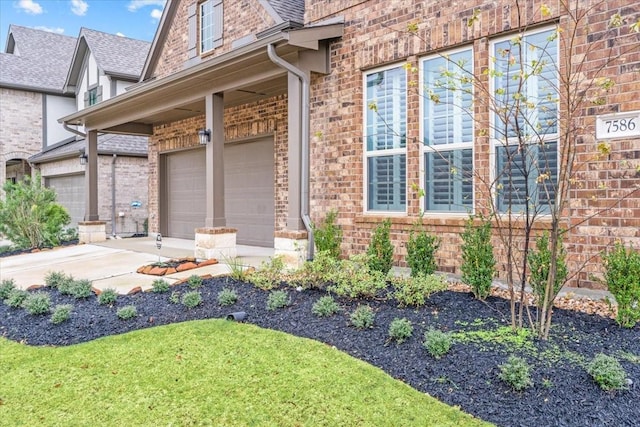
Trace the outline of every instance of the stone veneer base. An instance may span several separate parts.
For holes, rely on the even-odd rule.
[[[236,241],[237,229],[226,227],[208,227],[204,228],[197,228],[195,231],[195,248],[194,255],[196,259],[209,259],[213,258],[222,260],[235,258],[237,255]]]
[[[106,221],[82,221],[78,223],[78,231],[79,243],[88,243],[101,242],[106,241]]]
[[[296,269],[302,266],[307,259],[308,249],[308,240],[306,232],[295,232],[286,231],[282,232],[276,232],[274,240],[274,256],[281,256],[285,265],[289,269]]]

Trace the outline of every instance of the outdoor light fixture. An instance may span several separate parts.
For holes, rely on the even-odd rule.
[[[208,129],[200,129],[198,132],[200,143],[201,145],[205,145],[209,142],[210,142],[211,135],[211,131]]]
[[[81,166],[82,165],[86,165],[87,163],[88,156],[86,154],[84,149],[80,149],[79,151],[80,153],[79,157]]]

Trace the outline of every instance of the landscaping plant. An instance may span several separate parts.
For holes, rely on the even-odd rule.
[[[425,276],[435,273],[437,266],[435,258],[435,254],[440,244],[440,239],[435,236],[428,233],[417,224],[411,231],[406,247],[407,251],[406,261],[411,270],[411,276],[416,277],[420,275]]]
[[[48,314],[50,310],[51,302],[49,294],[42,292],[29,293],[23,302],[22,307],[30,314],[35,315]]]
[[[117,292],[113,289],[107,288],[109,289],[104,289],[98,296],[98,303],[101,305],[113,305],[116,301],[118,296]]]
[[[385,274],[380,271],[371,268],[368,255],[352,255],[348,260],[341,260],[331,277],[333,283],[326,288],[339,296],[346,296],[350,298],[374,298],[378,292],[386,288],[387,284]]]
[[[61,305],[56,305],[53,310],[50,320],[50,322],[57,325],[66,321],[70,319],[71,314],[73,307],[69,304],[63,304]]]
[[[636,323],[640,321],[640,252],[630,247],[628,250],[618,241],[610,253],[603,255],[605,270],[605,278],[608,289],[614,296],[618,306],[616,320],[618,324],[625,327],[632,328]]]
[[[413,333],[413,325],[408,319],[404,318],[395,318],[390,324],[388,332],[390,339],[396,341],[399,345],[410,338]]]
[[[587,365],[587,371],[598,385],[605,391],[618,390],[622,390],[627,388],[626,372],[617,359],[602,353],[600,353]]]
[[[462,256],[461,273],[462,271],[462,281],[470,286],[475,297],[483,301],[490,293],[493,278],[495,274],[495,261],[491,239],[491,224],[490,220],[480,216],[480,224],[476,225],[473,216],[465,223],[465,229],[461,236],[463,242],[461,246]]]
[[[556,267],[556,272],[553,287],[549,288],[547,286],[550,279],[549,274],[551,263],[551,253],[549,247],[549,234],[545,231],[541,236],[536,239],[536,248],[529,253],[529,260],[530,277],[529,281],[536,299],[536,304],[539,310],[542,310],[545,297],[555,300],[566,279],[568,273],[565,259],[566,255],[562,245],[562,240],[558,238],[558,243],[560,247],[557,252]],[[550,294],[546,295],[549,290]]]
[[[312,223],[315,245],[318,251],[325,251],[334,259],[338,259],[340,255],[340,247],[342,240],[342,230],[336,225],[336,219],[338,214],[337,210],[332,209],[327,214],[323,222],[318,226]]]
[[[434,359],[439,359],[450,351],[452,343],[452,338],[450,333],[446,333],[437,329],[429,328],[424,335],[423,347],[424,347]]]
[[[283,290],[275,290],[270,292],[267,299],[267,308],[270,312],[290,305],[290,300],[289,296],[287,292]]]
[[[86,279],[73,280],[68,290],[68,294],[72,296],[77,299],[87,298],[92,295],[92,285],[90,281]]]
[[[44,279],[45,281],[45,285],[52,288],[57,289],[61,286],[72,280],[69,276],[62,272],[58,272],[52,271],[47,274]]]
[[[202,303],[202,297],[199,291],[191,291],[183,294],[181,298],[182,304],[189,309],[195,308]]]
[[[374,229],[370,244],[369,245],[367,251],[369,268],[373,271],[378,271],[386,275],[391,269],[393,261],[393,253],[394,249],[390,239],[390,233],[391,221],[387,218]]]
[[[233,290],[228,288],[224,288],[218,293],[217,298],[218,304],[221,306],[228,306],[232,305],[236,303],[238,299],[238,294]]]
[[[305,289],[324,289],[328,283],[332,281],[338,270],[341,262],[334,258],[329,251],[317,251],[313,260],[307,261],[297,270],[288,276],[287,280],[290,286],[299,287]]]
[[[282,281],[284,269],[284,262],[282,256],[274,256],[268,261],[263,261],[259,269],[258,269],[247,276],[247,280],[255,286],[263,290],[270,290],[279,286]]]
[[[366,329],[373,328],[375,319],[375,314],[373,310],[370,306],[366,305],[359,305],[350,316],[350,320],[352,325],[358,329]]]
[[[10,292],[14,289],[16,289],[15,280],[13,279],[5,279],[0,282],[0,301],[4,300],[8,297]]]
[[[188,286],[192,289],[196,289],[202,286],[203,282],[203,280],[200,276],[193,274],[195,275],[191,275],[188,279]]]
[[[156,293],[164,293],[169,291],[170,290],[170,286],[168,282],[166,280],[162,279],[157,279],[152,282],[152,291]]]
[[[520,391],[534,384],[532,383],[529,364],[523,358],[515,356],[510,356],[507,361],[507,362],[499,366],[500,371],[499,376],[500,379],[508,384],[517,391]]]
[[[27,297],[29,292],[16,288],[9,291],[7,296],[4,300],[4,303],[10,307],[15,308],[20,308]]]
[[[394,289],[393,296],[401,307],[409,306],[418,307],[423,306],[432,293],[443,291],[447,289],[446,279],[440,275],[431,274],[427,275],[420,273],[412,277],[396,277],[392,278],[391,283]]]
[[[312,309],[312,313],[319,317],[328,317],[335,314],[340,310],[339,306],[332,296],[327,295],[320,298],[313,304]]]
[[[127,305],[117,310],[116,314],[118,318],[122,320],[126,320],[131,319],[137,316],[137,310],[135,306],[131,305]]]

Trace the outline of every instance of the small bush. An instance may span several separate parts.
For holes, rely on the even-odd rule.
[[[290,305],[290,300],[289,296],[287,292],[283,290],[275,290],[270,293],[267,299],[267,309],[271,311],[278,309],[283,308]]]
[[[127,305],[117,310],[116,314],[118,318],[122,320],[126,320],[131,319],[137,316],[137,310],[135,306],[131,305]]]
[[[447,289],[447,283],[443,276],[431,274],[427,276],[421,273],[414,277],[397,277],[392,279],[392,285],[394,289],[393,295],[400,306],[411,306],[418,307],[424,305],[426,300],[435,292],[443,291]]]
[[[42,292],[37,292],[27,295],[21,306],[30,314],[35,315],[48,314],[51,306],[51,302],[49,294]]]
[[[390,324],[388,333],[391,340],[395,340],[398,344],[402,343],[412,336],[413,332],[413,327],[411,323],[408,319],[404,318],[400,319],[396,317]]]
[[[549,234],[545,231],[536,241],[536,248],[529,253],[528,260],[530,271],[530,277],[529,281],[536,299],[536,305],[542,310],[549,275],[552,256],[549,245]],[[560,238],[558,242],[559,247],[558,254],[556,258],[556,275],[550,301],[553,301],[562,287],[567,276],[568,272],[565,260],[566,254],[561,242]]]
[[[472,215],[465,225],[465,229],[461,236],[463,241],[461,246],[462,256],[462,263],[461,267],[462,275],[462,281],[470,286],[474,295],[477,299],[484,300],[490,293],[493,278],[495,274],[495,260],[493,252],[493,246],[491,242],[491,222],[487,219],[481,216],[479,225],[474,225],[474,218]]]
[[[69,320],[73,309],[72,305],[68,304],[59,305],[55,306],[52,314],[50,320],[51,323],[55,324],[59,324]]]
[[[177,291],[173,291],[170,296],[169,299],[170,303],[175,304],[179,304],[180,302],[180,293]]]
[[[265,290],[270,290],[275,288],[281,284],[284,267],[284,262],[281,256],[275,256],[268,262],[262,262],[260,268],[247,276],[248,281],[260,289]]]
[[[354,312],[350,316],[350,320],[352,325],[358,329],[364,329],[373,328],[375,320],[375,314],[372,308],[366,305],[361,305],[356,308]]]
[[[335,210],[330,210],[322,223],[318,226],[312,224],[313,233],[314,233],[315,246],[319,252],[326,251],[332,259],[338,259],[340,255],[340,247],[342,240],[342,230],[335,224],[338,212]]]
[[[393,252],[394,248],[390,239],[390,233],[391,223],[390,219],[386,219],[374,229],[372,238],[367,250],[369,268],[373,271],[377,271],[386,275],[391,269],[393,261]]]
[[[57,273],[58,275],[54,272],[51,278],[51,287],[57,288],[60,293],[64,295],[71,295],[72,289],[75,281],[71,275],[66,275],[63,273]]]
[[[199,291],[190,291],[182,295],[181,301],[183,305],[189,309],[195,308],[202,303],[202,297]]]
[[[423,346],[434,359],[439,359],[450,351],[452,343],[452,339],[451,334],[435,329],[431,328],[425,332]]]
[[[352,298],[374,298],[378,292],[386,288],[387,284],[385,275],[381,272],[370,269],[367,255],[356,255],[347,260],[341,260],[332,277],[333,282],[327,289],[339,296],[346,296]]]
[[[169,291],[170,290],[170,286],[168,282],[166,280],[162,279],[157,279],[152,282],[152,292],[157,293],[165,293]]]
[[[92,295],[92,285],[90,281],[86,279],[81,279],[79,280],[74,280],[70,285],[68,293],[72,296],[77,299],[87,298]]]
[[[224,288],[218,293],[217,298],[218,304],[221,306],[228,306],[232,305],[236,303],[238,299],[238,295],[233,289]]]
[[[628,251],[619,241],[610,253],[603,255],[605,270],[605,279],[609,290],[615,297],[618,307],[616,320],[619,325],[630,328],[640,321],[640,252],[630,247]]]
[[[5,300],[13,289],[16,289],[15,280],[13,279],[5,279],[0,282],[0,300]]]
[[[439,247],[440,242],[438,238],[428,233],[422,229],[416,226],[411,232],[406,246],[407,250],[407,265],[411,268],[411,277],[416,277],[420,275],[430,275],[436,272],[437,267],[435,257],[435,253]]]
[[[319,317],[328,317],[336,313],[341,309],[333,297],[327,295],[320,298],[313,304],[312,309],[312,313]]]
[[[320,251],[315,253],[314,260],[305,262],[301,267],[288,277],[287,281],[292,286],[307,289],[311,288],[316,289],[324,289],[328,283],[332,281],[339,268],[340,263],[327,251]]]
[[[117,292],[113,289],[104,289],[102,292],[98,297],[98,303],[101,305],[113,305],[116,301],[118,296]]]
[[[230,270],[229,277],[235,280],[240,281],[245,281],[247,277],[247,271],[242,263],[240,258],[235,257],[233,258],[224,258],[224,263],[228,266]]]
[[[507,362],[499,366],[500,369],[499,378],[517,391],[520,391],[532,385],[533,383],[531,379],[530,368],[527,362],[522,358],[515,356],[510,356],[507,361]]]
[[[68,277],[65,273],[52,271],[46,274],[44,279],[46,286],[53,288],[58,289],[60,285],[68,281]]]
[[[197,289],[201,287],[203,283],[203,279],[200,276],[196,275],[191,275],[188,279],[188,286],[192,289]]]
[[[624,369],[618,361],[618,360],[613,357],[600,353],[594,357],[587,367],[587,370],[594,380],[602,389],[607,391],[614,390],[622,390],[627,388],[626,373]]]
[[[8,294],[4,301],[4,303],[10,307],[15,308],[20,308],[27,297],[29,292],[17,288],[11,290]]]

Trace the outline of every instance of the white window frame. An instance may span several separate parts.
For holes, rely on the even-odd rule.
[[[367,116],[369,109],[369,101],[367,98],[367,77],[372,74],[376,73],[401,68],[405,74],[405,107],[406,111],[405,126],[405,130],[408,130],[408,85],[407,87],[408,80],[403,63],[396,63],[386,66],[368,70],[363,73],[362,88],[363,86],[363,113],[362,117],[363,123],[363,191],[364,198],[363,203],[363,210],[364,214],[377,215],[383,215],[393,217],[406,216],[408,211],[408,185],[407,181],[408,171],[407,143],[405,134],[405,147],[372,151],[368,151],[367,130]],[[369,209],[369,179],[368,162],[369,158],[391,156],[404,155],[405,159],[405,185],[404,189],[405,195],[405,206],[403,210],[387,210]]]
[[[499,146],[507,147],[501,138],[496,137],[495,126],[495,111],[489,111],[490,121],[490,156],[489,160],[490,174],[490,178],[492,185],[492,202],[498,215],[508,215],[508,212],[501,210],[499,206],[497,188],[498,183],[497,178],[497,162],[496,151]],[[489,46],[489,59],[490,69],[495,69],[494,63],[496,44],[512,39],[521,34],[525,40],[529,36],[551,31],[558,31],[558,26],[548,26],[537,29],[498,38],[491,40]],[[544,142],[556,142],[557,170],[557,175],[560,175],[560,134],[559,130],[560,124],[560,106],[559,99],[556,103],[557,119],[556,133],[546,134],[540,139]],[[556,56],[554,59],[556,66],[557,96],[560,97],[560,80],[557,69],[560,65],[559,58],[561,45],[559,35],[554,42],[557,43]],[[495,83],[496,77],[489,77],[489,90],[491,95],[495,94]],[[537,209],[537,216],[549,216],[549,211]],[[524,211],[519,210],[510,213],[513,216],[520,216],[524,214]],[[531,96],[531,87],[527,87],[527,96]],[[513,138],[506,138],[507,143]],[[517,144],[517,136],[515,139]]]
[[[206,53],[211,51],[215,49],[215,43],[214,45],[215,35],[215,29],[214,27],[216,23],[215,21],[214,0],[206,0],[198,5],[199,11],[198,15],[199,21],[199,39],[200,53]],[[204,25],[204,11],[205,7],[209,7],[210,21],[211,23],[210,36],[207,40],[210,47],[205,48]]]
[[[475,165],[475,125],[474,106],[471,107],[471,117],[469,118],[474,124],[472,134],[472,140],[467,143],[458,143],[444,144],[433,147],[425,144],[425,130],[424,121],[426,109],[427,98],[424,77],[425,62],[434,59],[444,57],[466,51],[470,51],[471,55],[470,71],[471,73],[470,77],[473,78],[475,54],[472,46],[465,46],[456,49],[452,49],[440,54],[430,55],[420,58],[419,63],[419,86],[422,91],[420,98],[419,108],[420,132],[420,147],[419,170],[420,188],[426,193],[420,197],[420,208],[425,216],[442,217],[444,216],[454,218],[465,217],[475,212],[475,174],[472,173],[472,198],[470,210],[465,212],[461,211],[427,210],[426,201],[426,194],[429,188],[425,188],[426,180],[426,167],[425,160],[426,154],[430,152],[447,151],[453,151],[465,149],[472,149],[472,164]],[[472,82],[472,103],[475,95]]]

